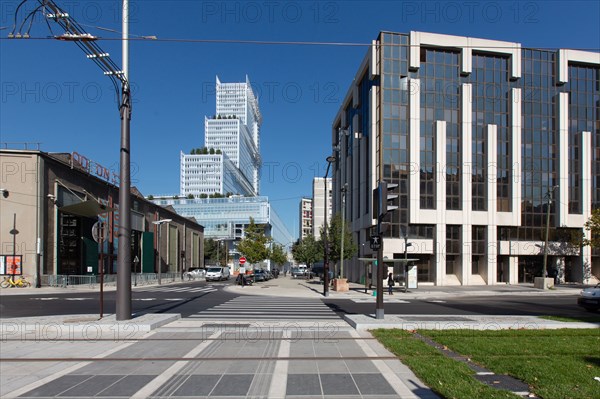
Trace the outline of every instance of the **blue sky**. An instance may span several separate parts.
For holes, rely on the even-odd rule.
[[[300,197],[312,195],[312,177],[324,175],[327,157],[331,152],[330,134],[332,121],[366,51],[365,46],[216,43],[188,42],[184,40],[239,40],[285,42],[328,42],[368,44],[383,30],[407,33],[414,30],[520,42],[524,47],[600,49],[600,6],[598,1],[462,1],[455,2],[414,1],[172,1],[131,1],[130,36],[154,35],[161,39],[184,39],[130,42],[130,73],[134,102],[131,129],[132,183],[145,194],[175,194],[179,192],[179,152],[202,146],[204,117],[215,113],[214,82],[217,74],[223,82],[243,81],[247,74],[258,94],[262,115],[261,152],[264,163],[260,194],[269,196],[277,212],[294,235],[298,232],[298,209]],[[42,18],[36,17],[28,40],[7,40],[19,1],[0,2],[0,27],[9,27],[0,31],[0,142],[40,142],[43,152],[77,152],[107,167],[118,170],[120,123],[115,94],[110,82],[74,43],[37,39],[49,36],[49,29]],[[120,1],[57,1],[55,1],[91,33],[106,39],[118,39],[120,35],[96,27],[120,30]],[[97,43],[121,66],[121,44],[119,40],[102,40]],[[34,8],[34,0],[28,0],[24,7],[27,13]],[[61,33],[60,27],[51,23],[54,33]],[[19,13],[18,24],[26,14]]]

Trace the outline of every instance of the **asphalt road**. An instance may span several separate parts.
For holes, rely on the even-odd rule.
[[[415,299],[403,300],[401,294],[394,297],[397,303],[385,302],[385,314],[442,315],[528,315],[589,316],[588,312],[576,305],[576,296],[533,296],[514,295],[474,297],[468,296],[437,300]],[[157,313],[180,313],[184,318],[236,298],[237,295],[223,290],[224,285],[232,284],[232,281],[207,283],[203,281],[195,281],[176,285],[139,287],[132,290],[132,313],[152,312]],[[100,314],[100,296],[98,292],[71,292],[46,295],[3,295],[0,299],[0,318],[9,318],[51,315]],[[375,301],[361,303],[347,299],[337,299],[323,298],[324,303],[340,314],[375,314]],[[115,300],[116,294],[114,290],[104,292],[104,301],[102,311],[103,315],[115,313]]]

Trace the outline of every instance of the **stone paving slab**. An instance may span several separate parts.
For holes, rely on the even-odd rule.
[[[344,319],[356,330],[363,331],[381,328],[395,328],[408,330],[429,329],[435,330],[446,329],[470,329],[483,330],[506,329],[553,329],[572,328],[577,329],[600,328],[600,323],[584,322],[564,322],[544,319],[534,316],[509,316],[449,315],[432,316],[424,315],[417,316],[413,315],[385,315],[383,319],[376,319],[374,315],[344,315]]]

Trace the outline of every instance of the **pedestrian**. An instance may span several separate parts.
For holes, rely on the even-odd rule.
[[[392,273],[389,273],[387,282],[388,286],[388,291],[389,295],[393,295],[393,287],[395,284]]]

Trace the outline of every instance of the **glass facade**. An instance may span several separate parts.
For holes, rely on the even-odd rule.
[[[292,235],[271,206],[267,197],[229,197],[231,198],[184,199],[162,198],[155,198],[153,202],[164,207],[171,206],[179,214],[186,217],[194,217],[196,221],[204,226],[204,238],[223,238],[233,240],[243,237],[243,231],[249,223],[249,219],[253,218],[256,224],[269,224],[272,238],[278,243],[286,246],[293,241]]]

